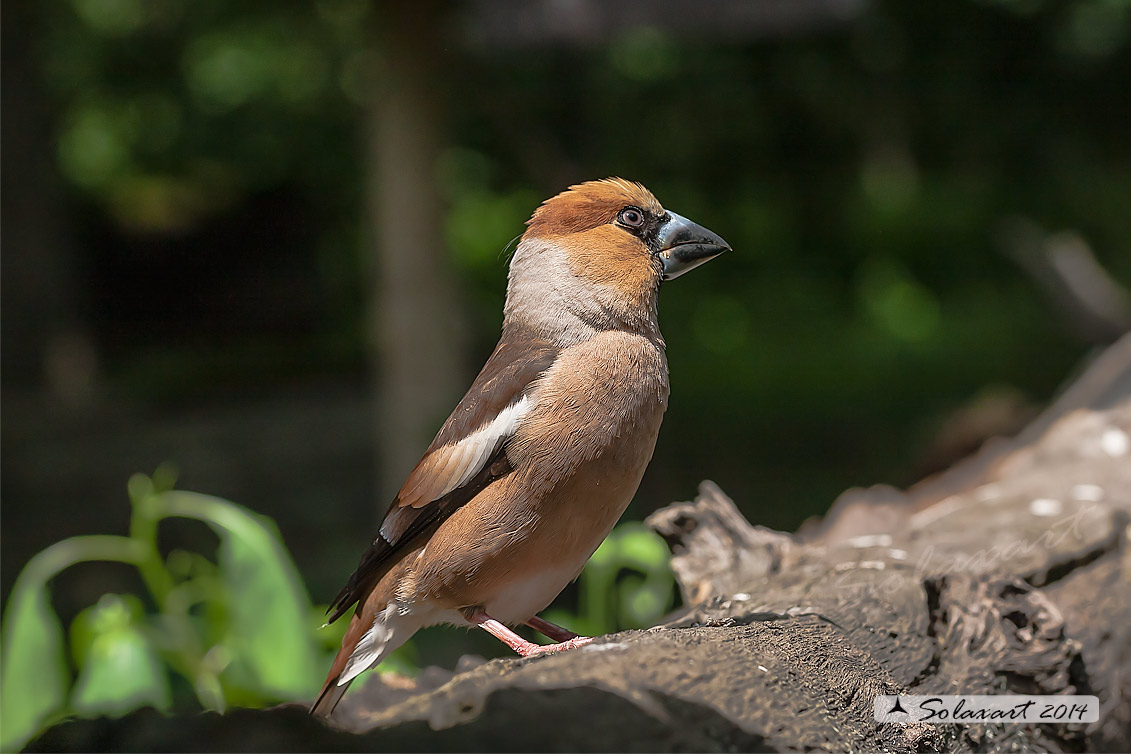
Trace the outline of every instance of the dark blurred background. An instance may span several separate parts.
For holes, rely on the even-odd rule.
[[[626,518],[638,519],[714,478],[753,522],[788,530],[824,511],[844,488],[881,482],[907,485],[952,462],[992,434],[1013,432],[1055,393],[1089,353],[1129,328],[1131,271],[1131,4],[1123,0],[678,0],[482,0],[464,3],[242,0],[4,0],[2,22],[3,592],[30,555],[68,534],[125,530],[127,476],[169,460],[180,468],[179,486],[229,498],[276,519],[316,601],[328,601],[355,564],[388,500],[490,352],[501,322],[508,245],[538,202],[574,182],[617,174],[644,183],[669,207],[719,232],[736,251],[663,289],[660,319],[669,347],[673,396],[654,460]],[[110,587],[116,572],[84,571],[59,585],[58,600],[82,605]]]

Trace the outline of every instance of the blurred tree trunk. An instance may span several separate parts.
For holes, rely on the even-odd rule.
[[[54,145],[51,125],[38,76],[37,61],[31,42],[38,19],[37,7],[31,2],[4,2],[2,36],[2,92],[4,164],[0,194],[0,226],[3,230],[2,315],[2,377],[5,388],[33,389],[46,388],[51,398],[80,404],[92,397],[97,363],[94,343],[82,326],[75,257],[63,223],[64,212],[60,182],[53,163]]]
[[[368,170],[366,212],[373,252],[370,312],[370,332],[376,392],[379,492],[383,503],[395,493],[466,386],[464,350],[466,337],[443,239],[444,203],[437,181],[437,162],[444,141],[441,87],[441,14],[435,2],[383,3],[377,17],[382,70],[375,73],[367,124]]]

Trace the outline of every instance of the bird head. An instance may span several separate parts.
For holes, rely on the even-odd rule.
[[[711,231],[663,207],[644,186],[617,177],[578,184],[547,200],[535,210],[512,259],[506,311],[507,321],[520,320],[554,336],[573,325],[571,318],[580,320],[582,327],[605,329],[624,327],[647,330],[656,323],[656,294],[662,281],[670,280],[730,249],[726,242]],[[578,337],[576,333],[565,332],[567,338]]]

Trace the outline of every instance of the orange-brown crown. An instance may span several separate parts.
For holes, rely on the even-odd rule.
[[[516,257],[528,248],[538,248],[542,254],[551,248],[566,264],[573,281],[555,280],[554,286],[577,285],[572,290],[573,307],[583,300],[601,298],[601,305],[594,303],[594,310],[622,309],[627,316],[653,317],[656,294],[662,274],[662,266],[641,236],[617,221],[618,214],[628,206],[639,208],[648,217],[657,218],[666,214],[656,198],[643,185],[618,178],[609,178],[578,184],[547,200],[533,212]],[[528,247],[524,245],[537,241],[546,242],[549,246]],[[586,286],[599,285],[601,290]],[[513,281],[520,279],[512,274]]]
[[[628,206],[635,206],[657,215],[663,214],[663,209],[651,192],[642,185],[619,178],[612,177],[573,185],[567,190],[547,200],[536,209],[528,223],[527,235],[548,238],[586,231],[613,222],[619,211]]]

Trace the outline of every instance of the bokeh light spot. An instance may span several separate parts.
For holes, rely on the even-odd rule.
[[[58,143],[57,152],[60,166],[65,175],[78,184],[89,189],[99,188],[105,185],[114,177],[124,171],[129,159],[129,151],[124,130],[119,122],[106,108],[96,104],[91,104],[78,109],[61,135]]]
[[[624,76],[635,81],[648,82],[661,80],[671,75],[677,68],[677,51],[669,38],[659,30],[651,27],[643,26],[628,32],[611,46],[611,57],[614,68]]]
[[[146,19],[143,0],[72,0],[72,4],[79,18],[91,29],[106,36],[117,37],[125,36],[135,31],[143,25]]]
[[[914,279],[907,271],[888,260],[872,260],[865,264],[860,275],[858,291],[865,311],[874,324],[895,339],[908,342],[916,342],[926,340],[938,331],[940,323],[940,311],[937,299],[933,292]]]

